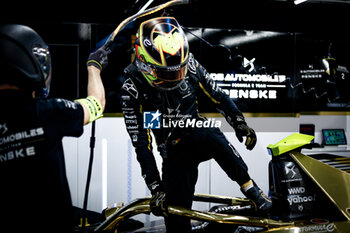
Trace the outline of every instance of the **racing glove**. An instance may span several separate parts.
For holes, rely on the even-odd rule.
[[[167,208],[168,208],[166,199],[166,195],[163,189],[162,185],[160,181],[156,181],[152,183],[148,185],[147,185],[151,192],[152,196],[150,201],[150,205],[151,211],[155,216],[167,216]]]
[[[235,120],[234,128],[236,135],[236,136],[241,143],[243,142],[243,137],[245,136],[246,138],[245,145],[248,150],[252,150],[255,146],[257,141],[257,138],[254,130],[248,126],[243,117],[237,117],[236,122]]]
[[[111,51],[110,49],[106,49],[106,46],[104,45],[98,49],[90,54],[87,61],[87,66],[94,66],[100,70],[101,71],[107,67],[108,63],[108,56]]]

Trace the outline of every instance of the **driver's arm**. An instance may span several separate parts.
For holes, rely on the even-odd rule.
[[[151,193],[155,183],[160,183],[160,177],[156,162],[154,156],[152,146],[152,140],[149,129],[143,129],[143,113],[142,106],[139,100],[140,96],[133,93],[138,93],[137,87],[134,84],[130,78],[125,80],[120,92],[121,96],[121,103],[125,124],[136,153],[137,159],[141,167],[142,175],[148,187],[151,191]]]

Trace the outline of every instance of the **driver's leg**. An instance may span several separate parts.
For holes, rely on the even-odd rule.
[[[231,179],[235,181],[241,186],[241,190],[244,195],[250,199],[255,203],[257,207],[257,211],[262,214],[266,213],[271,209],[272,205],[271,201],[253,181],[250,177],[248,172],[248,168],[246,164],[243,160],[240,155],[233,146],[226,138],[220,130],[216,128],[209,128],[205,129],[195,131],[199,134],[194,139],[199,141],[195,144],[202,144],[201,150],[206,151],[206,153],[211,155],[219,165]]]

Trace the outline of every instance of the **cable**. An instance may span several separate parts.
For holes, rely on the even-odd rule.
[[[90,156],[88,170],[86,184],[85,189],[83,206],[82,217],[82,225],[81,232],[86,232],[87,212],[87,207],[89,190],[91,178],[93,161],[94,156],[95,140],[96,140],[95,135],[95,127],[96,121],[93,121],[92,124],[90,142]]]

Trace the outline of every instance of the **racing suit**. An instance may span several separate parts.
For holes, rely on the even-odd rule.
[[[209,98],[223,115],[231,126],[235,127],[240,124],[246,124],[242,114],[231,99],[221,90],[211,78],[209,74],[195,59],[191,53],[189,57],[187,76],[177,89],[163,91],[150,85],[138,70],[135,64],[130,64],[125,70],[126,79],[121,89],[121,103],[126,127],[136,151],[137,159],[141,166],[141,171],[146,183],[152,192],[151,184],[155,181],[161,180],[152,151],[152,140],[149,128],[144,128],[144,112],[162,112],[164,120],[168,118],[173,121],[190,120],[203,121],[207,120],[198,113],[198,102],[203,94]],[[245,163],[235,149],[218,128],[212,127],[207,128],[201,127],[171,127],[163,125],[157,129],[152,129],[160,153],[163,159],[162,170],[162,179],[168,204],[191,208],[195,185],[197,180],[199,163],[214,158],[229,177],[240,185],[250,180],[247,167]],[[167,232],[176,228],[184,232],[190,227],[189,220],[180,220],[170,216],[166,218]]]

